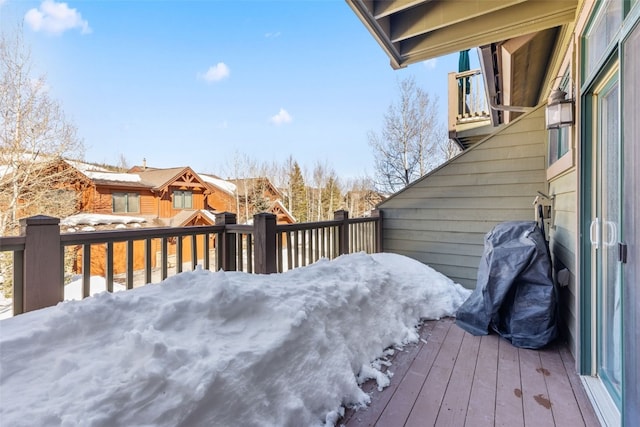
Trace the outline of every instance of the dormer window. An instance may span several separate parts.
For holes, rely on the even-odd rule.
[[[193,204],[192,201],[192,191],[174,190],[173,193],[173,209],[192,209]]]

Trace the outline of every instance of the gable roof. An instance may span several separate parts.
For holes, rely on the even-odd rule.
[[[145,183],[153,187],[154,190],[162,190],[173,184],[182,177],[189,175],[193,185],[194,182],[196,186],[206,187],[206,183],[189,167],[178,167],[163,169],[149,169],[137,172],[137,173]]]
[[[280,200],[275,200],[271,205],[268,211],[276,215],[279,220],[285,219],[289,223],[293,223],[297,222],[296,218],[292,215],[290,211],[286,208]]]
[[[210,225],[215,225],[215,214],[209,211],[201,209],[194,210],[183,210],[179,212],[171,218],[164,218],[163,221],[169,226],[174,227],[178,227],[185,226],[193,222],[198,219],[202,219]]]

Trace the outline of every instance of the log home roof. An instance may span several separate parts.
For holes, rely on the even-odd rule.
[[[99,167],[95,168],[83,163],[75,162],[67,162],[72,166],[76,168],[95,184],[105,186],[127,188],[141,188],[160,191],[170,186],[183,186],[193,188],[203,188],[205,192],[212,192],[218,190],[233,195],[236,187],[230,182],[225,181],[212,175],[198,174],[189,167],[180,167],[163,169],[155,168],[148,168],[144,171],[140,168],[135,168],[126,173],[114,172]]]
[[[153,187],[154,190],[159,191],[165,190],[170,186],[182,186],[190,188],[201,188],[205,190],[209,190],[209,185],[195,172],[188,166],[186,167],[182,167],[163,169],[158,169],[141,171],[137,173],[141,178],[143,182]]]

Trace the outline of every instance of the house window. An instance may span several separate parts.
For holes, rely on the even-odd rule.
[[[140,198],[138,193],[112,193],[112,209],[113,213],[140,213]]]
[[[190,191],[175,190],[173,193],[173,207],[176,209],[192,209],[192,192]]]
[[[614,0],[610,1],[602,2],[596,17],[585,36],[586,60],[585,75],[588,76],[594,71],[601,60],[610,49],[610,46],[614,40],[614,36],[619,29],[623,18],[623,0]]]
[[[569,128],[567,127],[557,129],[553,129],[549,131],[549,165],[553,164],[569,151]]]
[[[548,166],[552,165],[569,151],[569,140],[570,136],[569,131],[569,127],[565,126],[557,129],[550,129],[548,134],[549,144]],[[567,69],[562,76],[558,85],[559,89],[568,93],[570,97],[572,96],[570,87],[569,86],[569,70]]]

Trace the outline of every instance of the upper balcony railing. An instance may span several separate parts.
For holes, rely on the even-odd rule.
[[[480,69],[448,74],[448,128],[450,138],[458,140],[465,137],[460,134],[466,131],[489,124],[491,119],[489,108],[487,101],[483,77]]]
[[[262,213],[254,216],[253,225],[237,225],[235,214],[223,213],[216,215],[216,226],[202,226],[151,228],[121,231],[117,230],[94,232],[60,233],[59,219],[42,216],[23,219],[21,237],[0,237],[0,253],[11,255],[11,278],[13,285],[13,315],[54,305],[65,299],[64,284],[69,272],[82,274],[82,298],[91,294],[91,275],[104,276],[107,291],[113,292],[115,283],[119,283],[128,289],[163,280],[172,274],[195,269],[199,265],[208,270],[242,271],[252,273],[275,273],[310,264],[322,258],[334,258],[343,254],[363,251],[368,253],[381,252],[381,218],[377,210],[368,218],[349,218],[347,211],[336,211],[333,220],[319,222],[278,225],[274,214]]]

